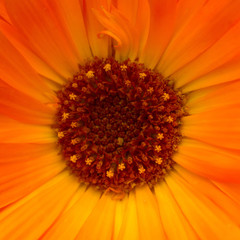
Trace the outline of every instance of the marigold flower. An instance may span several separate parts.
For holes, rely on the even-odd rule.
[[[0,239],[105,239],[147,239],[204,239],[224,239],[234,240],[240,239],[240,126],[240,0],[216,0],[140,0],[81,0],[6,0],[0,2],[0,171]]]

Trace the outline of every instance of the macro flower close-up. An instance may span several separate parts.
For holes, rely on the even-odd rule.
[[[35,0],[0,0],[0,198],[0,240],[97,240],[195,240],[240,240],[240,11],[240,0]]]

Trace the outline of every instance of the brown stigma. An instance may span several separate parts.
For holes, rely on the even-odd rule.
[[[184,97],[179,91],[175,91],[168,81],[161,74],[146,68],[141,64],[127,60],[121,63],[111,58],[105,59],[96,58],[79,67],[79,71],[57,94],[59,101],[59,107],[56,117],[56,127],[58,134],[58,140],[64,159],[71,170],[82,182],[96,186],[101,189],[112,189],[123,192],[128,192],[136,186],[147,183],[152,186],[165,176],[166,172],[173,166],[172,154],[176,151],[181,138],[180,126],[181,122],[181,117],[185,115],[183,108]]]

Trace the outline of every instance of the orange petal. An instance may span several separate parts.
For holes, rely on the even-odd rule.
[[[52,8],[54,13],[57,14],[65,31],[64,31],[68,36],[69,41],[72,41],[72,43],[76,52],[78,57],[79,63],[83,63],[83,61],[91,57],[92,55],[89,44],[83,19],[83,15],[79,0],[73,0],[69,1],[67,0],[63,0],[59,1],[55,0],[50,2],[50,4]]]
[[[46,104],[40,102],[29,96],[18,91],[6,84],[0,80],[0,113],[16,120],[27,123],[42,124],[52,124],[53,120],[53,116],[55,112],[55,109],[51,108]]]
[[[54,224],[44,235],[41,239],[57,239],[61,240],[70,239],[75,239],[79,231],[91,213],[94,209],[100,197],[100,192],[96,191],[96,189],[91,188],[87,189],[82,185],[76,194],[78,198],[76,202],[61,215]]]
[[[30,193],[43,184],[61,172],[66,166],[64,162],[62,162],[55,152],[50,155],[43,155],[43,157],[36,158],[32,158],[32,161],[23,161],[19,163],[7,164],[1,164],[0,191],[0,208],[5,206],[25,196]],[[40,163],[36,163],[36,161],[40,161]],[[45,160],[46,157],[49,160]]]
[[[148,36],[144,51],[140,52],[140,61],[144,63],[147,67],[151,68],[155,68],[168,44],[174,31],[176,12],[177,2],[174,0],[167,0],[169,1],[161,0],[155,0],[149,1],[150,9],[150,27]]]
[[[34,70],[42,76],[45,76],[45,80],[47,83],[49,79],[54,82],[60,84],[64,84],[66,80],[65,78],[61,76],[56,72],[42,59],[33,52],[26,43],[26,40],[20,32],[18,32],[14,26],[6,23],[5,21],[0,21],[0,30],[7,38],[11,43],[21,54],[24,57]]]
[[[105,36],[101,38],[99,37],[99,33],[104,30],[104,28],[102,24],[100,24],[93,13],[93,9],[99,9],[99,5],[100,5],[98,0],[83,0],[83,8],[82,12],[83,12],[84,21],[86,28],[87,35],[91,50],[93,56],[97,56],[101,58],[105,58],[111,55],[110,43],[110,39],[109,38]],[[106,9],[109,9],[109,4],[104,1],[100,1],[102,6]]]
[[[127,198],[127,205],[124,213],[123,220],[119,233],[117,240],[126,240],[124,239],[138,240],[140,239],[139,230],[138,218],[137,214],[137,210],[135,194],[132,190],[132,192],[130,192],[128,197]]]
[[[78,69],[77,65],[78,63],[77,58],[72,45],[67,38],[62,26],[61,25],[57,13],[50,5],[49,1],[19,0],[10,0],[5,2],[6,8],[9,14],[9,16],[14,26],[21,33],[22,39],[21,39],[25,46],[29,48],[59,74],[66,78],[71,77]]]
[[[36,144],[30,143],[1,143],[0,146],[0,163],[9,163],[25,161],[31,160],[31,158],[36,158],[51,152],[56,148],[55,144]]]
[[[113,233],[114,220],[115,216],[116,200],[112,200],[111,196],[106,194],[104,194],[100,199],[94,209],[86,220],[78,234],[76,238],[77,239],[86,239],[93,240],[97,239],[101,240],[110,239]]]
[[[239,149],[240,145],[239,146],[240,136],[240,117],[239,104],[234,104],[236,105],[231,105],[226,107],[216,108],[209,111],[205,111],[200,113],[189,116],[183,118],[183,125],[182,134],[187,137],[202,141],[214,145],[229,148]]]
[[[156,199],[155,199],[154,195],[151,191],[147,185],[143,186],[145,187],[140,187],[136,189],[136,194],[137,212],[138,216],[139,232],[139,239],[145,240],[146,239],[166,239],[166,237],[163,229],[162,222],[160,218],[159,210]]]
[[[239,64],[240,60],[238,55],[230,61],[216,69],[202,76],[183,87],[183,92],[188,92],[200,89],[206,87],[212,86],[223,83],[228,83],[239,79],[240,74],[239,69]]]
[[[162,220],[162,223],[168,240],[169,239],[174,240],[185,239],[189,239],[193,240],[198,238],[196,234],[182,212],[171,193],[168,188],[167,184],[165,182],[161,182],[161,183],[155,186],[154,189],[156,196],[158,202],[160,215]]]
[[[214,184],[218,186],[223,192],[237,203],[238,203],[239,206],[240,204],[240,191],[239,184],[234,183],[232,184],[233,183],[228,183],[214,182]]]
[[[6,21],[9,22],[10,22],[10,20],[7,12],[3,1],[0,1],[0,18],[1,18]]]
[[[239,34],[240,30],[240,22],[239,22],[231,28],[225,35],[210,48],[205,52],[197,58],[178,71],[172,76],[176,81],[176,87],[183,87],[183,91],[193,91],[193,90],[210,86],[224,82],[232,81],[240,77],[240,73],[238,69],[238,72],[236,68],[236,64],[240,59],[240,48],[239,44],[240,38]],[[219,76],[219,72],[224,72],[226,67],[230,67],[230,63],[232,66],[232,71],[228,71],[228,75]],[[214,76],[209,82],[210,76]],[[217,78],[214,74],[218,75]]]
[[[50,126],[33,125],[20,123],[11,119],[7,118],[0,118],[0,142],[5,143],[52,143],[56,142],[57,139],[56,134]]]
[[[238,80],[230,83],[221,84],[216,86],[214,86],[203,89],[198,90],[188,94],[189,101],[188,101],[187,105],[188,109],[188,113],[191,114],[201,113],[202,112],[211,110],[215,108],[226,107],[231,107],[231,105],[240,103],[240,98],[238,97],[240,93],[240,81]]]
[[[192,227],[196,232],[200,239],[217,239],[221,240],[230,239],[240,239],[240,230],[237,226],[235,222],[230,219],[216,204],[201,193],[200,191],[190,184],[184,181],[179,175],[172,171],[170,175],[165,178],[166,182],[176,201],[185,216]]]
[[[213,0],[211,1],[207,1],[199,8],[194,17],[183,26],[181,30],[177,32],[168,46],[164,54],[159,63],[159,65],[165,77],[171,75],[179,69],[190,62],[201,54],[208,50],[208,48],[217,42],[239,19],[239,14],[238,10],[240,6],[240,2],[238,1],[229,2],[229,0],[223,0],[220,2],[217,0]],[[201,0],[201,4],[203,3]]]
[[[205,144],[199,141],[188,139],[184,139],[180,145],[177,153],[175,154],[173,159],[179,164],[185,168],[195,173],[208,178],[221,181],[228,182],[240,182],[240,162],[239,151],[234,152],[234,151],[227,150],[222,148],[218,148],[207,144]]]
[[[0,71],[1,79],[9,85],[18,90],[35,99],[37,99],[45,103],[47,100],[46,96],[43,95],[52,91],[44,84],[42,80],[13,46],[9,42],[0,32],[0,46],[1,44],[0,53],[0,60],[1,64],[0,67]]]
[[[125,196],[121,201],[117,201],[116,207],[115,218],[114,225],[113,230],[114,228],[113,237],[111,238],[115,239],[119,239],[119,235],[123,224],[124,222],[125,212],[126,214],[128,201],[128,196]],[[132,239],[134,238],[129,238]]]
[[[225,194],[214,184],[209,180],[198,176],[177,165],[174,167],[182,178],[195,189],[201,194],[205,195],[206,197],[212,201],[236,223],[235,224],[240,226],[240,206],[237,204],[229,197]]]
[[[132,7],[138,7],[135,9],[129,8],[129,4],[125,1],[121,1],[121,3],[118,3],[116,7],[112,5],[110,9],[106,9],[96,10],[94,12],[96,16],[99,21],[106,29],[106,31],[102,31],[102,33],[107,34],[117,40],[115,58],[118,60],[124,60],[128,58],[134,61],[138,55],[139,49],[143,49],[147,38],[149,25],[150,11],[148,1],[144,0],[140,1],[136,2],[136,4],[132,3]]]
[[[63,172],[41,187],[37,189],[26,197],[15,203],[0,213],[0,239],[39,239],[42,234],[52,225],[57,217],[61,214],[76,190],[78,186],[77,181],[70,176],[69,176],[68,172]]]
[[[120,14],[127,19],[128,23],[128,28],[129,26],[132,36],[129,38],[131,38],[133,42],[129,43],[131,44],[130,49],[128,56],[129,59],[134,60],[138,57],[141,52],[143,52],[143,48],[144,48],[148,37],[150,24],[150,5],[149,1],[143,0],[132,0],[131,2],[127,0],[122,0],[117,2],[117,12],[119,11]],[[116,55],[120,55],[119,58],[125,58],[125,56],[120,56],[122,55],[120,50],[116,49]],[[132,28],[133,30],[130,29]]]

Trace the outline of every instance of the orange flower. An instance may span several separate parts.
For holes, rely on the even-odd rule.
[[[1,0],[0,5],[0,203],[0,239],[105,239],[181,239],[240,239],[240,112],[240,1],[220,0],[131,0]],[[94,57],[106,59],[112,57],[121,63],[128,59],[137,63],[144,63],[145,67],[161,74],[172,83],[179,95],[184,94],[186,98],[184,109],[188,111],[188,116],[183,117],[181,132],[183,138],[179,146],[173,146],[176,151],[172,158],[175,163],[171,171],[168,165],[162,170],[166,172],[164,179],[152,186],[148,184],[138,185],[128,193],[110,187],[104,191],[97,190],[94,186],[81,183],[68,169],[56,143],[67,136],[69,132],[62,131],[57,132],[52,128],[56,124],[57,92],[68,83],[86,61]],[[164,161],[160,154],[166,150],[161,143],[155,152],[159,156],[152,159],[143,154],[143,160],[136,169],[143,178],[150,170],[143,164],[151,160],[159,167]],[[113,166],[109,166],[107,181],[115,178],[117,170],[121,175],[139,159],[129,155],[126,162],[117,162],[115,171]],[[88,151],[89,143],[85,143],[78,153],[67,156],[77,165],[83,151]],[[89,156],[86,166],[90,169],[95,166],[98,172],[104,164],[104,159],[100,159],[96,165],[93,158]],[[136,88],[136,94],[152,96],[156,90],[152,87],[145,93],[141,88]],[[73,92],[68,92],[66,106],[71,101],[78,101],[78,96]],[[165,143],[168,136],[159,130],[157,141]],[[83,76],[92,81],[98,73],[90,70]],[[108,62],[102,71],[106,74],[111,74],[113,68]],[[76,147],[82,140],[81,136],[76,136],[70,145]],[[122,64],[119,71],[123,75],[127,73],[129,66]],[[75,120],[70,131],[74,131],[79,128],[80,120]],[[147,72],[141,72],[138,77],[143,83],[147,78]],[[165,92],[161,100],[164,104],[172,98]],[[71,113],[64,112],[62,122],[72,118]],[[125,140],[121,135],[117,142],[119,148],[123,147]],[[177,121],[173,116],[167,116],[167,125]],[[126,88],[132,88],[131,78],[123,83]],[[143,107],[149,107],[147,102],[143,100]],[[72,111],[84,112],[81,107]],[[71,88],[79,88],[75,81]],[[140,147],[149,147],[145,141]],[[152,114],[148,121],[155,120]],[[88,94],[86,86],[82,91]]]

